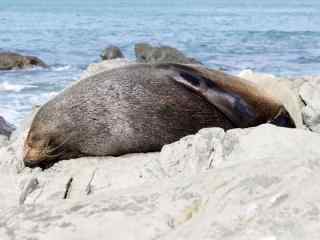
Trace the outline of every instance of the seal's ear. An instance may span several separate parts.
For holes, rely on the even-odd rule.
[[[196,92],[201,95],[206,99],[225,115],[234,125],[236,127],[246,127],[253,126],[257,117],[253,108],[238,94],[234,92],[228,91],[217,81],[213,78],[191,66],[186,65],[174,64],[162,64],[158,67],[173,70],[171,77],[177,82]]]

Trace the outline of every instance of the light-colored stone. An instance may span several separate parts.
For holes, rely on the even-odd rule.
[[[209,128],[207,129],[202,129],[195,135],[186,136],[179,141],[163,147],[161,151],[159,160],[160,164],[166,175],[170,177],[175,176],[179,174],[183,174],[185,176],[194,176],[201,172],[213,167],[218,164],[223,160],[223,152],[222,141],[224,137],[225,133],[222,128]]]
[[[300,89],[300,95],[302,99],[305,103],[306,105],[303,109],[302,113],[304,122],[308,127],[310,129],[313,131],[320,133],[320,84],[316,81],[309,81],[304,83]]]
[[[121,67],[126,65],[136,63],[123,58],[116,58],[118,59],[107,60],[97,63],[90,64],[86,70],[81,74],[80,79],[83,79],[96,74],[106,71],[116,68]]]
[[[8,137],[3,135],[0,135],[0,148],[6,146],[8,143]]]

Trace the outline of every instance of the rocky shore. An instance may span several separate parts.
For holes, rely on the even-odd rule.
[[[257,74],[251,71],[242,71],[240,76],[259,85],[280,98],[298,123],[298,129],[282,128],[267,124],[247,129],[235,129],[227,131],[217,128],[203,129],[194,135],[184,137],[180,141],[164,146],[159,153],[134,154],[118,157],[89,157],[59,162],[47,170],[25,168],[22,162],[22,150],[24,139],[37,108],[11,136],[10,140],[0,141],[0,170],[2,178],[0,185],[0,239],[55,239],[60,238],[77,239],[167,239],[247,239],[320,239],[320,189],[317,184],[320,180],[319,174],[320,166],[320,78],[309,78],[284,79],[264,74]],[[90,65],[81,78],[117,67],[132,63],[124,57]]]
[[[9,123],[1,116],[0,117],[0,137],[1,135],[6,137],[9,138],[11,134],[15,129],[15,127]]]

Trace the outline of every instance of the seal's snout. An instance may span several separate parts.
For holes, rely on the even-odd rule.
[[[33,168],[37,166],[38,164],[38,162],[32,160],[24,159],[23,161],[25,166],[28,167]]]
[[[25,166],[28,167],[34,167],[38,165],[39,161],[39,152],[31,148],[27,145],[24,148],[24,154],[23,161]]]
[[[42,149],[41,147],[36,145],[32,145],[30,141],[30,137],[29,136],[26,140],[24,145],[23,158],[24,165],[28,167],[35,167],[41,162],[43,158],[42,155],[43,155],[41,149]]]

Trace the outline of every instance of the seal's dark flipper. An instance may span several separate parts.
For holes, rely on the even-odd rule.
[[[296,128],[296,125],[294,121],[291,117],[287,110],[283,107],[280,107],[277,114],[276,115],[273,119],[268,122],[270,123],[279,126],[291,128]]]
[[[257,117],[254,110],[242,97],[239,93],[234,92],[230,91],[224,89],[221,83],[210,77],[198,70],[191,66],[175,64],[163,64],[158,66],[175,71],[171,77],[177,82],[182,84],[200,94],[208,100],[212,104],[230,119],[236,127],[248,127],[254,125]]]

